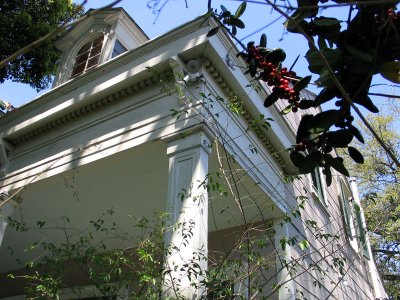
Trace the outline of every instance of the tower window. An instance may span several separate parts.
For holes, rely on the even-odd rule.
[[[78,76],[97,66],[99,61],[100,56],[104,38],[103,35],[84,45],[79,51],[77,55],[75,60],[75,64],[71,76],[71,78]]]
[[[127,48],[123,45],[122,44],[119,40],[116,40],[112,54],[112,58],[113,58],[127,51]]]

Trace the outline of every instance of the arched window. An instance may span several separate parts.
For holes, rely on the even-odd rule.
[[[71,74],[71,78],[78,76],[95,67],[98,65],[104,38],[103,35],[84,45],[79,51],[76,57],[74,66],[73,70]]]

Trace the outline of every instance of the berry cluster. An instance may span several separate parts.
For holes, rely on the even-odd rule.
[[[280,68],[281,62],[285,59],[286,55],[282,49],[273,49],[273,50],[260,46],[255,46],[253,42],[248,44],[246,50],[240,54],[249,66],[249,71],[250,75],[264,81],[270,86],[272,86],[273,93],[279,98],[286,99],[292,106],[292,111],[295,112],[298,110],[300,98],[298,91],[295,91],[291,85],[296,76],[295,72],[287,70],[287,68]]]
[[[391,8],[390,8],[385,12],[387,13],[380,14],[376,14],[374,15],[375,25],[377,26],[381,26],[386,24],[389,22],[392,24],[398,25],[400,20],[400,11],[397,11],[396,13],[395,9]]]

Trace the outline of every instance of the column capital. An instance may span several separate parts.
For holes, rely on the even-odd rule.
[[[206,127],[202,126],[202,128],[195,128],[189,135],[185,136],[181,134],[172,136],[167,138],[166,141],[168,143],[167,148],[167,155],[169,156],[174,155],[178,153],[200,147],[209,154],[211,153],[212,147],[213,136],[209,130]]]

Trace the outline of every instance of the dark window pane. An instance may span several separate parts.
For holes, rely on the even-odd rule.
[[[91,46],[91,43],[88,43],[86,44],[79,50],[78,55],[83,53],[89,50]]]
[[[94,57],[89,59],[86,67],[86,70],[93,67],[97,66],[99,60],[99,56],[101,55],[98,55]]]
[[[128,50],[118,41],[120,40],[116,40],[112,54],[112,58],[113,58],[121,54],[126,51]]]
[[[85,69],[85,63],[78,65],[74,67],[71,77],[74,77],[79,75],[83,73]]]
[[[101,51],[104,38],[104,36],[99,36],[94,40],[84,45],[79,51],[75,59],[75,62],[71,77],[75,77],[84,73],[88,70],[97,66],[99,61]]]
[[[96,56],[95,55],[100,53],[102,48],[102,46],[100,45],[95,47],[91,50],[90,55],[90,57]]]
[[[87,52],[82,55],[80,55],[76,57],[75,65],[82,64],[80,63],[86,62],[87,58],[88,60],[89,53]]]

